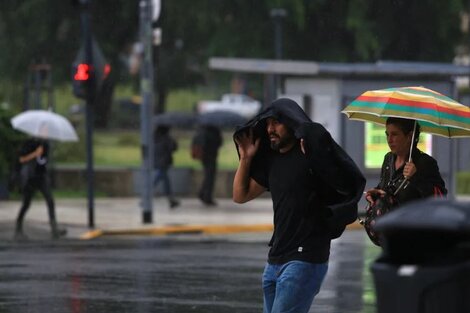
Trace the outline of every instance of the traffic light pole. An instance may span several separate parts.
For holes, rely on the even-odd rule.
[[[93,133],[93,106],[95,99],[95,81],[96,77],[93,56],[93,46],[89,8],[91,0],[81,0],[82,8],[80,15],[81,20],[82,34],[84,42],[85,52],[85,63],[90,65],[89,76],[86,87],[87,91],[86,96],[86,106],[85,110],[86,118],[86,152],[87,166],[86,170],[87,184],[88,212],[88,228],[95,228],[94,219],[94,179],[93,156],[93,147],[92,143]]]
[[[140,71],[141,78],[140,83],[142,101],[140,110],[141,128],[141,148],[142,152],[141,187],[141,200],[143,223],[153,223],[153,182],[152,182],[154,151],[153,136],[153,128],[152,119],[154,111],[154,94],[153,90],[154,82],[154,69],[152,59],[152,4],[151,0],[140,0],[140,40],[143,47],[143,60]]]

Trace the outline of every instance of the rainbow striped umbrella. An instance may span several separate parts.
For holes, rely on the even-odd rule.
[[[450,138],[459,137],[470,137],[470,108],[458,102],[435,91],[422,87],[400,87],[369,91],[365,92],[348,105],[342,112],[347,115],[350,119],[373,122],[384,125],[388,117],[397,117],[411,119],[418,121],[421,127],[421,131]]]

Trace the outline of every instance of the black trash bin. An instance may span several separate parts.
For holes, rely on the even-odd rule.
[[[430,199],[408,204],[378,219],[375,228],[383,237],[383,253],[371,266],[376,291],[377,313],[470,313],[470,203],[461,203],[453,201]]]

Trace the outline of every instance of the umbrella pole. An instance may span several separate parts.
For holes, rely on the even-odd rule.
[[[413,149],[415,137],[415,134],[417,122],[415,119],[414,125],[412,137],[410,148],[409,158],[408,162],[411,162],[412,151]]]
[[[416,128],[417,122],[415,119],[414,125],[412,137],[410,148],[409,158],[408,162],[411,162],[412,150],[413,150],[415,135]],[[394,195],[396,195],[405,185],[408,180],[406,177],[395,191],[393,194]]]

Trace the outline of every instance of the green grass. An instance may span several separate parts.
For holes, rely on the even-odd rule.
[[[72,90],[72,84],[62,84],[64,85],[55,86],[54,89],[54,112],[67,116],[69,115],[69,110],[72,105],[78,104],[82,102],[82,100],[78,99],[73,95]]]
[[[140,133],[137,131],[95,131],[93,137],[94,144],[93,148],[94,158],[94,164],[98,166],[112,166],[137,167],[141,165]],[[201,168],[200,162],[191,158],[190,151],[190,145],[194,131],[172,131],[171,135],[178,141],[178,149],[174,154],[174,167],[187,167],[197,169]],[[56,147],[59,151],[55,160],[57,164],[62,165],[67,164],[72,165],[85,165],[85,160],[84,155],[85,144],[83,140],[80,142],[72,144],[58,144]],[[232,139],[232,131],[227,131],[223,133],[224,140],[223,145],[219,150],[218,167],[222,169],[234,170],[238,164],[238,157]],[[67,151],[61,151],[61,149],[67,149]],[[81,157],[77,158],[80,153]]]
[[[94,164],[98,166],[141,166],[141,140],[139,130],[95,130],[93,134],[93,143]],[[203,99],[215,99],[219,96],[215,92],[201,88],[185,89],[172,90],[167,97],[166,111],[173,111],[192,112],[197,102]],[[55,146],[55,162],[60,165],[66,164],[71,165],[84,165],[86,160],[84,125],[82,119],[79,130],[80,143],[60,143]],[[190,145],[193,131],[186,131],[172,130],[172,134],[178,142],[179,148],[174,154],[174,167],[202,168],[200,162],[191,158],[190,153]],[[225,132],[224,137],[224,143],[219,152],[218,166],[222,169],[233,169],[237,167],[238,159],[231,137],[231,132]],[[82,101],[73,96],[70,83],[55,87],[54,91],[56,99],[60,99],[55,106],[56,111],[67,116],[70,107]],[[128,98],[139,96],[130,85],[119,86],[115,88],[114,99]]]

